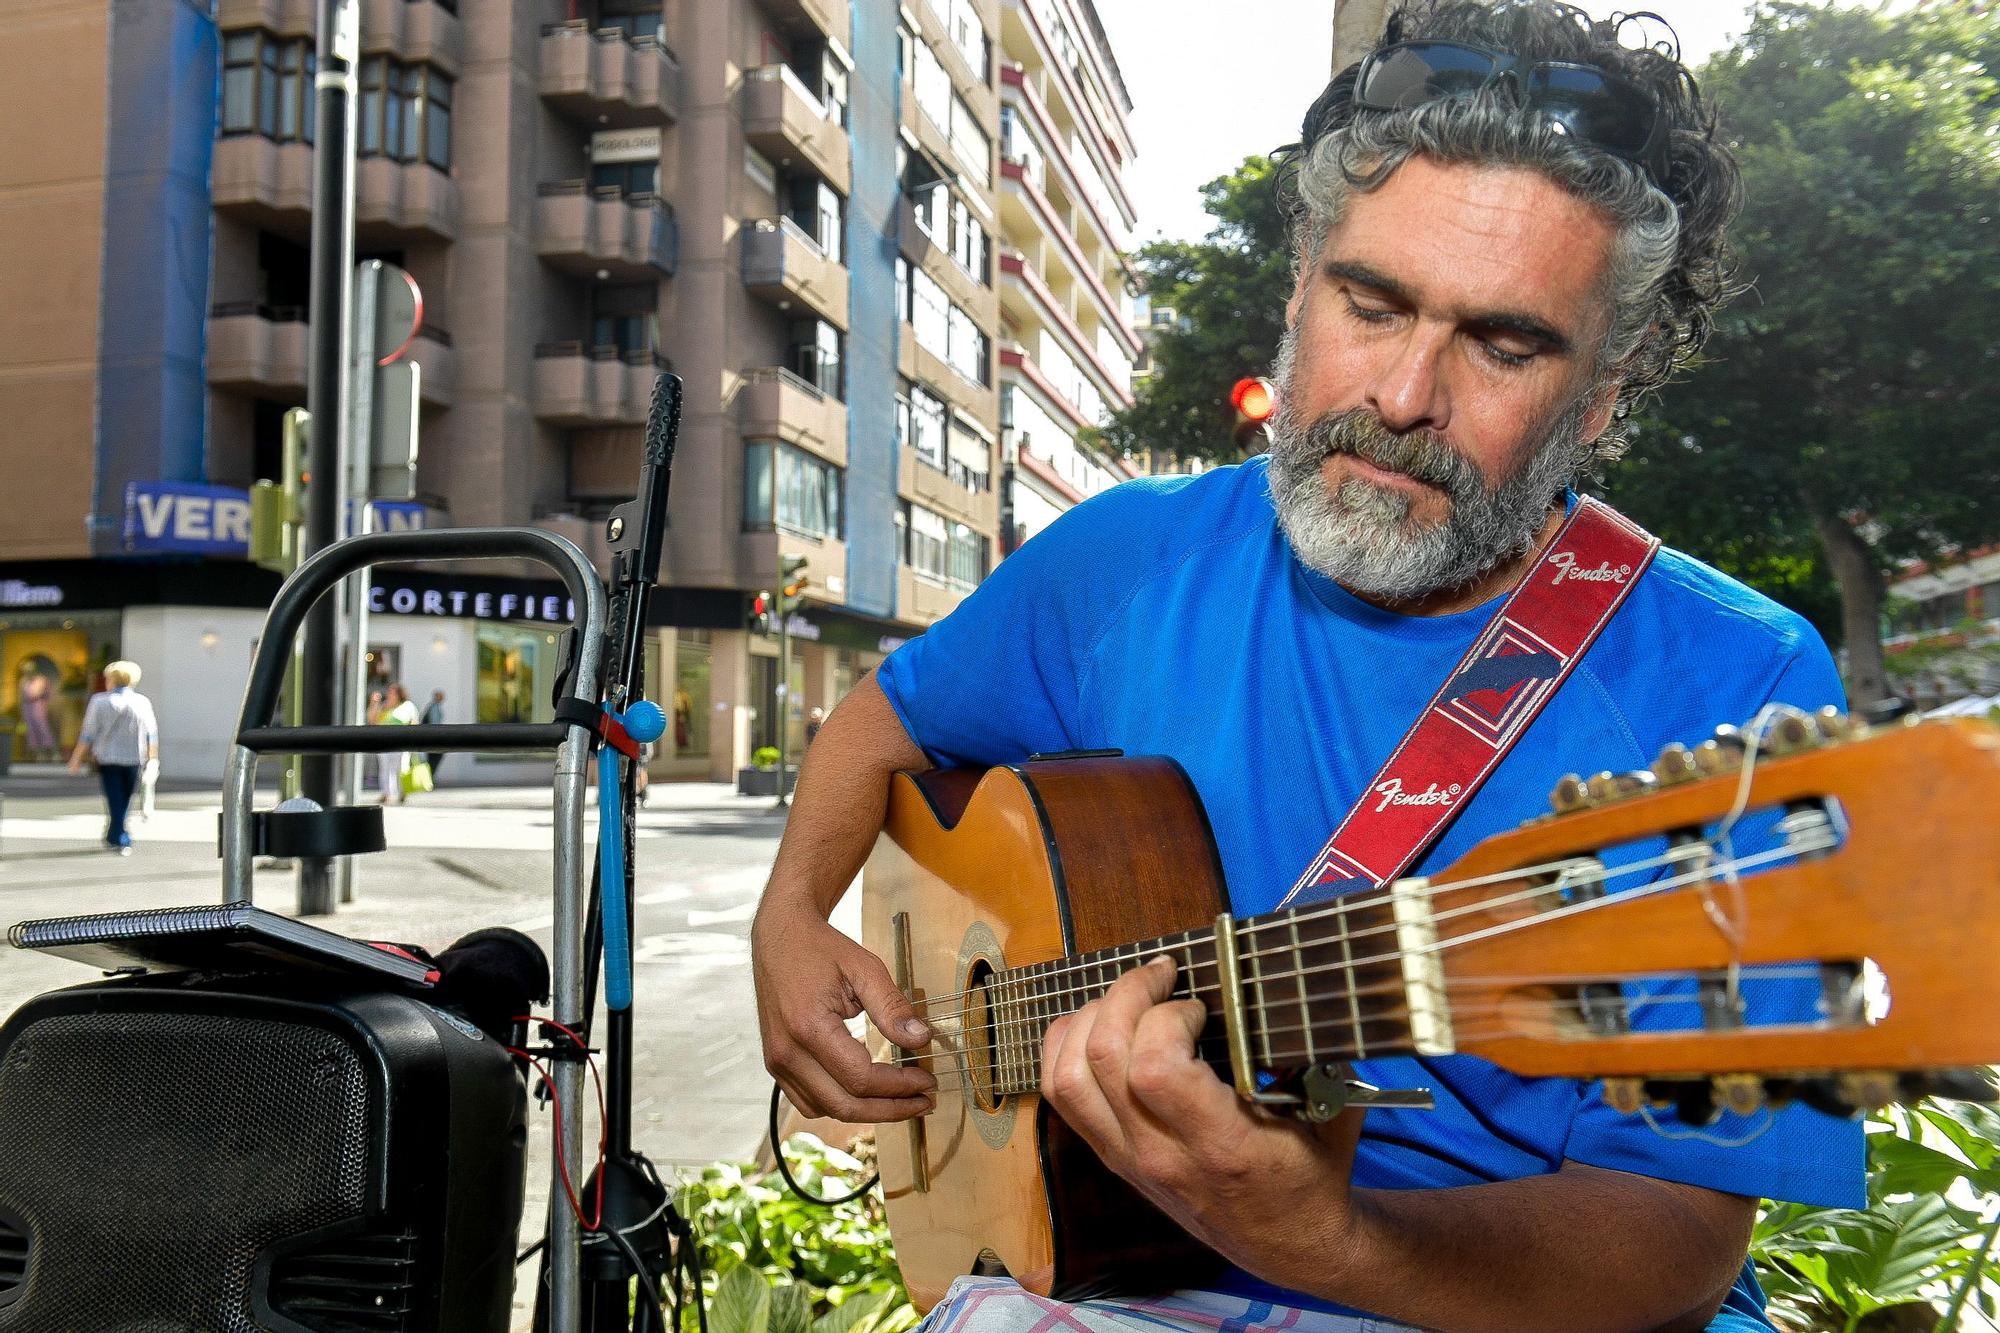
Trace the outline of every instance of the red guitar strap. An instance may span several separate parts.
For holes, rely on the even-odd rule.
[[[1331,897],[1358,881],[1379,886],[1403,874],[1451,823],[1550,700],[1638,582],[1659,548],[1658,540],[1602,502],[1585,497],[1519,582],[1279,906]]]

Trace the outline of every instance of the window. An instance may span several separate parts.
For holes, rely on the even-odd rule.
[[[915,67],[914,80],[916,101],[919,109],[939,129],[949,133],[954,95],[947,72],[927,44],[920,39],[914,42]]]
[[[316,67],[311,38],[280,38],[254,30],[228,33],[224,35],[221,133],[257,133],[276,141],[312,141],[315,91],[312,76]]]
[[[841,535],[841,469],[789,444],[771,441],[750,441],[745,446],[744,526],[753,529],[768,529],[775,526],[806,535],[838,539]]]
[[[844,206],[841,196],[826,183],[813,176],[792,178],[787,185],[787,216],[811,237],[824,255],[835,262],[844,262],[843,227]]]
[[[750,181],[764,191],[775,196],[778,191],[778,182],[775,168],[772,163],[754,148],[746,146],[745,153],[745,172]]]
[[[949,136],[953,151],[967,175],[983,186],[989,185],[991,178],[990,155],[990,140],[965,102],[954,94],[951,99],[952,107]]]
[[[981,582],[990,565],[990,540],[962,523],[957,523],[922,505],[904,501],[897,518],[902,559],[917,573],[966,591]]]
[[[398,62],[383,56],[371,56],[361,60],[358,153],[363,156],[379,155],[403,162],[426,162],[442,170],[450,170],[452,80],[427,65]]]
[[[984,578],[988,570],[990,543],[988,538],[975,532],[963,523],[952,524],[949,545],[947,579],[953,586],[969,590],[977,586]]]
[[[654,284],[602,285],[593,289],[590,298],[591,345],[602,355],[621,357],[628,360],[648,356],[658,344],[657,333],[658,288]]]
[[[477,662],[475,718],[480,723],[552,722],[553,705],[546,686],[559,667],[559,636],[546,630],[513,628],[481,622],[475,628]]]
[[[652,195],[656,193],[658,160],[594,163],[591,168],[590,183],[593,190],[615,190],[622,198],[637,195]]]
[[[978,13],[976,0],[951,0],[948,22],[953,42],[981,83],[990,82],[988,66],[989,43]]]
[[[912,386],[909,396],[910,444],[918,457],[935,468],[944,471],[946,452],[946,409],[943,402],[922,388]]]
[[[659,36],[662,20],[660,0],[599,0],[596,30],[620,30],[629,38],[651,39]]]
[[[954,202],[951,248],[954,259],[967,274],[983,285],[990,285],[988,262],[990,243],[982,225],[975,219],[969,206],[963,200]]]
[[[843,363],[843,335],[834,326],[817,319],[797,321],[792,328],[791,369],[830,397],[844,400]]]
[[[942,288],[927,274],[920,270],[912,270],[910,274],[911,300],[911,320],[918,345],[941,359],[949,360],[951,304]]]

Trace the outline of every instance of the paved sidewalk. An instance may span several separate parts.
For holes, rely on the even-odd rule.
[[[770,1085],[758,1052],[747,930],[784,823],[767,798],[743,798],[720,784],[655,784],[639,817],[638,920],[635,936],[635,1140],[664,1170],[753,1155],[762,1135]],[[315,923],[355,936],[409,941],[436,948],[479,926],[510,925],[549,943],[552,914],[552,797],[547,788],[453,788],[448,786],[385,812],[389,851],[361,858],[357,900]],[[122,859],[101,849],[103,815],[94,780],[41,774],[0,778],[0,930],[25,918],[219,901],[220,873],[215,851],[219,797],[213,789],[161,792],[153,819],[134,825],[135,853]],[[0,946],[0,1019],[34,993],[91,979],[87,968]],[[526,1235],[539,1236],[547,1194],[548,1112],[534,1116]],[[287,871],[259,870],[254,891],[258,905],[289,913],[296,909],[295,877]],[[851,893],[836,920],[858,932],[858,896]],[[594,808],[587,852],[595,850]]]

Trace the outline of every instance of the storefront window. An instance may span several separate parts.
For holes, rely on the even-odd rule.
[[[13,757],[26,762],[58,762],[75,745],[89,695],[104,688],[101,668],[119,654],[120,618],[117,612],[64,615],[12,614],[0,620],[0,718],[12,721]],[[0,743],[5,743],[11,734],[0,729]]]
[[[549,691],[558,666],[559,636],[544,630],[520,629],[481,623],[477,629],[477,721],[481,723],[551,722],[554,716]]]
[[[703,629],[679,629],[675,651],[676,673],[671,720],[673,754],[677,757],[706,756],[709,752],[709,733],[711,705],[711,632]]]

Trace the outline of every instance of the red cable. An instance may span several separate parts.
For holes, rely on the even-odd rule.
[[[559,1031],[585,1052],[598,1102],[600,1119],[597,1172],[598,1183],[593,1219],[584,1219],[581,1203],[567,1165],[562,1128],[563,1106],[549,1071],[536,1057],[524,1050],[509,1046],[506,1050],[530,1063],[541,1077],[553,1106],[556,1152],[560,1174],[573,1211],[582,1229],[590,1233],[602,1230],[604,1178],[608,1128],[603,1083],[593,1055],[589,1053],[587,1043],[571,1028],[555,1020],[522,1014],[513,1021],[539,1024]]]

